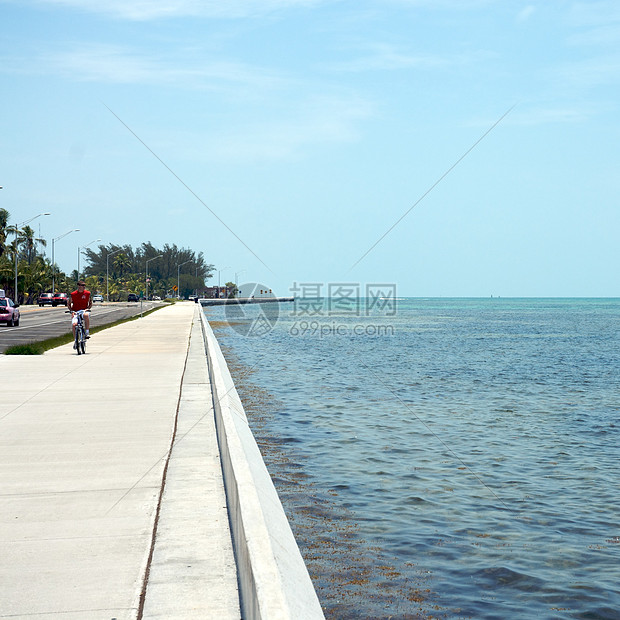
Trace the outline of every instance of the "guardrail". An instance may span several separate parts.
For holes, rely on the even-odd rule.
[[[200,312],[213,395],[218,440],[231,529],[239,579],[241,609],[244,620],[307,620],[324,619],[322,609],[279,498],[247,421],[246,415],[219,345],[203,312]]]

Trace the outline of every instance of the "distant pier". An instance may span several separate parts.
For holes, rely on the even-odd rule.
[[[231,304],[244,304],[257,303],[280,302],[280,303],[287,302],[294,302],[294,297],[286,297],[264,296],[266,297],[236,298],[201,298],[197,301],[203,306],[215,306]]]

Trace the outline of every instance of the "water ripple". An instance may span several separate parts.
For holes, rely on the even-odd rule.
[[[620,618],[620,499],[617,470],[620,453],[620,300],[409,300],[399,304],[396,317],[372,317],[395,328],[393,337],[291,336],[294,317],[281,316],[275,330],[261,341],[234,335],[225,341],[243,363],[257,369],[251,380],[276,397],[277,405],[258,407],[251,424],[263,415],[264,449],[277,451],[266,457],[270,471],[280,468],[275,481],[329,618]],[[352,324],[359,318],[342,315],[333,320]]]

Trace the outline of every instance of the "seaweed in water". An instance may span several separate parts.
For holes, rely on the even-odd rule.
[[[398,559],[381,557],[381,552],[364,540],[354,514],[338,501],[338,489],[321,489],[304,470],[302,454],[295,442],[283,442],[273,429],[272,423],[283,405],[276,397],[252,382],[250,378],[254,371],[242,364],[233,351],[219,342],[246,412],[248,420],[280,498],[321,603],[326,619],[366,618],[414,619],[447,618],[444,610],[434,602],[436,597],[426,583],[428,577],[416,572],[412,562],[399,567]],[[218,340],[225,334],[212,324],[218,332]]]

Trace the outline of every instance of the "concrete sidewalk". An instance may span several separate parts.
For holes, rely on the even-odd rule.
[[[214,426],[207,367],[196,304],[178,303],[143,318],[95,334],[88,342],[86,355],[77,357],[70,344],[37,356],[0,356],[0,618],[90,620],[149,618],[240,618],[236,573]]]

